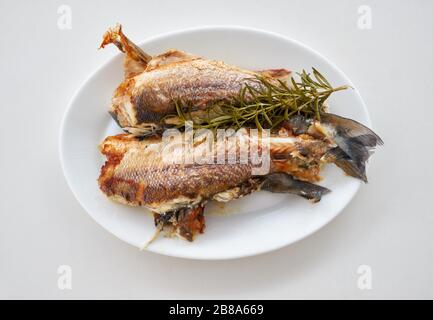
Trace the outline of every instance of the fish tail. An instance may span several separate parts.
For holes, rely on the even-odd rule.
[[[288,193],[298,195],[314,202],[317,202],[321,200],[322,195],[329,193],[331,190],[324,187],[307,182],[294,179],[292,176],[285,173],[273,173],[266,176],[263,181],[261,185],[261,189],[276,193]]]
[[[367,184],[368,181],[366,174],[365,161],[355,161],[351,158],[339,147],[335,147],[329,151],[326,155],[327,157],[348,175],[356,178],[361,180]]]
[[[124,65],[125,65],[125,77],[127,78],[143,72],[147,66],[148,62],[153,58],[146,53],[140,48],[131,41],[122,33],[122,25],[118,24],[114,27],[109,29],[104,33],[102,41],[99,48],[103,48],[109,44],[113,44],[117,46],[120,51],[126,53]]]
[[[331,158],[335,164],[343,170],[347,174],[363,181],[367,183],[366,168],[366,163],[374,151],[377,146],[383,145],[382,139],[369,128],[354,120],[327,113],[321,115],[321,123],[331,127],[331,137],[337,146],[329,151],[327,156]]]

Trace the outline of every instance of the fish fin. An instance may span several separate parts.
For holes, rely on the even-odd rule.
[[[256,191],[260,188],[260,183],[261,183],[260,179],[257,179],[253,178],[244,183],[239,186],[218,193],[214,195],[213,194],[212,200],[214,200],[220,202],[226,202],[230,201],[234,199],[237,199]]]
[[[365,169],[365,162],[356,162],[349,157],[343,150],[338,147],[335,147],[329,151],[326,155],[326,157],[329,157],[333,163],[334,163],[340,168],[348,175],[359,179],[366,183],[368,182]]]
[[[167,65],[174,63],[177,63],[190,61],[199,59],[203,59],[201,57],[197,56],[181,51],[175,49],[171,49],[163,53],[152,58],[152,60],[150,61],[146,70],[149,71]]]
[[[118,47],[120,51],[124,52],[126,54],[124,60],[124,66],[125,78],[129,78],[141,73],[145,70],[152,57],[146,53],[131,41],[123,34],[121,25],[117,24],[114,28],[110,28],[103,36],[102,42],[99,48],[103,48],[107,45],[112,43]]]
[[[255,71],[259,74],[263,76],[268,77],[275,79],[278,79],[282,81],[287,81],[291,72],[290,70],[284,69],[266,69],[268,70],[263,70]]]
[[[374,151],[377,146],[383,145],[382,139],[370,129],[357,121],[328,113],[321,114],[321,123],[326,124],[331,127],[331,138],[338,147],[330,150],[328,156],[331,155],[334,159],[334,163],[342,169],[347,174],[363,181],[367,183],[366,168],[366,163]]]
[[[333,114],[329,113],[323,113],[320,115],[322,123],[326,123],[331,125],[341,134],[346,138],[355,138],[362,137],[364,143],[369,146],[383,145],[382,139],[374,132],[369,128],[362,124],[354,120]]]
[[[137,137],[144,138],[144,137],[161,135],[164,129],[164,127],[158,125],[154,125],[150,123],[147,125],[142,125],[139,127],[122,127],[122,130]]]
[[[303,181],[297,180],[290,175],[283,173],[273,173],[266,176],[263,181],[261,185],[261,189],[269,191],[275,193],[288,193],[298,195],[307,199],[317,202],[321,200],[322,195],[329,193],[331,190],[324,187],[307,182]]]

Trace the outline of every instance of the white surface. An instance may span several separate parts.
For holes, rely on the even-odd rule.
[[[183,240],[160,237],[146,248],[150,251],[176,257],[210,260],[239,258],[268,252],[295,242],[315,232],[332,220],[347,204],[353,197],[361,184],[359,180],[346,176],[342,170],[330,165],[322,173],[324,180],[320,183],[333,191],[320,202],[313,205],[298,196],[260,192],[225,204],[224,209],[213,203],[207,203],[205,211],[207,228],[204,236],[200,236],[192,243]],[[148,210],[122,205],[108,200],[100,190],[95,180],[104,161],[97,147],[105,137],[123,132],[107,112],[113,91],[123,79],[123,54],[118,54],[83,83],[67,109],[60,132],[60,157],[66,178],[76,198],[92,217],[109,232],[140,249],[156,234],[152,216]],[[159,54],[172,47],[212,59],[216,59],[251,70],[262,70],[268,68],[285,68],[298,71],[315,67],[335,86],[346,84],[354,88],[353,83],[334,65],[312,50],[297,42],[269,32],[237,27],[207,27],[179,31],[151,38],[140,45],[148,54]],[[345,116],[371,126],[366,108],[357,89],[336,93],[328,101],[331,112]]]
[[[329,1],[325,2],[285,1],[222,1],[218,3],[199,1],[136,1],[129,4],[103,1],[86,2],[68,1],[72,9],[72,30],[57,29],[57,7],[65,2],[47,1],[38,5],[31,1],[1,1],[0,6],[0,24],[2,35],[0,67],[2,124],[0,128],[2,151],[0,162],[2,173],[0,212],[0,297],[9,298],[433,298],[433,217],[430,200],[433,187],[431,136],[433,80],[432,1]],[[364,186],[342,214],[316,234],[298,243],[272,253],[233,261],[205,262],[177,259],[139,251],[115,238],[100,227],[87,215],[74,198],[62,175],[58,154],[58,137],[60,121],[69,99],[87,76],[114,55],[114,50],[95,51],[102,32],[116,21],[122,22],[133,39],[141,39],[176,29],[208,24],[238,24],[273,31],[304,42],[334,62],[353,80],[367,104],[374,128],[385,141],[385,147],[377,152],[369,171],[370,183]],[[371,5],[374,25],[370,31],[357,29],[358,5]],[[72,269],[72,290],[58,290],[56,269],[60,265],[70,265]],[[372,290],[360,290],[357,286],[357,267],[368,264],[372,269]]]

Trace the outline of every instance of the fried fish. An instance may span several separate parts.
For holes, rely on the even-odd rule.
[[[118,25],[105,33],[100,47],[104,48],[108,44],[114,44],[125,54],[124,61],[124,79],[115,91],[112,100],[112,104],[109,112],[116,121],[126,132],[140,134],[157,130],[163,118],[176,112],[175,101],[181,101],[186,105],[191,106],[190,112],[202,112],[209,106],[222,101],[229,101],[239,94],[240,90],[246,85],[257,90],[261,90],[262,84],[256,80],[257,75],[263,77],[272,82],[288,78],[290,71],[283,69],[274,69],[259,71],[250,71],[229,65],[221,61],[211,60],[177,50],[170,50],[158,55],[150,56],[132,42],[123,34],[121,26]]]
[[[320,168],[327,163],[335,163],[348,174],[366,182],[365,163],[376,146],[382,143],[381,139],[369,129],[355,121],[331,114],[323,114],[321,122],[296,116],[290,119],[280,130],[269,137],[267,148],[263,147],[264,138],[260,136],[251,136],[248,130],[238,132],[235,142],[230,144],[227,137],[221,140],[199,138],[187,151],[184,142],[168,146],[163,137],[151,137],[143,138],[128,134],[107,137],[100,146],[101,153],[107,157],[98,181],[101,190],[111,199],[131,206],[143,206],[154,212],[155,222],[157,228],[192,241],[195,235],[204,231],[205,223],[203,212],[205,203],[210,200],[227,201],[238,198],[258,190],[296,194],[313,201],[319,201],[329,190],[313,183],[320,181]],[[253,169],[258,167],[250,152],[243,162],[240,152],[244,143],[251,151],[253,146],[263,154],[269,154],[269,166],[265,172],[255,173]],[[217,160],[218,154],[235,154],[233,162],[225,161],[221,164]],[[197,161],[185,162],[186,154]],[[187,132],[179,134],[183,142]],[[208,149],[210,140],[212,148]]]

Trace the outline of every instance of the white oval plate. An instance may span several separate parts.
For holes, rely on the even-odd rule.
[[[323,197],[321,202],[314,204],[295,196],[259,192],[229,203],[222,208],[212,203],[206,206],[206,231],[192,243],[179,239],[159,238],[146,249],[165,255],[197,259],[229,259],[254,255],[274,250],[295,242],[313,233],[328,223],[347,205],[359,188],[360,182],[343,174],[339,169],[329,164],[323,172],[324,179],[321,184],[331,189],[331,193]],[[60,135],[60,157],[66,179],[74,195],[84,208],[100,225],[119,238],[139,248],[150,239],[155,230],[152,217],[142,208],[133,208],[110,201],[101,192],[96,181],[104,160],[96,148],[105,136],[121,132],[107,112],[113,91],[122,80],[123,72],[123,54],[118,54],[100,68],[84,83],[72,99],[64,117]],[[248,69],[286,68],[295,71],[315,67],[335,85],[352,84],[348,78],[334,65],[318,53],[298,42],[272,33],[247,28],[222,26],[198,28],[170,33],[147,40],[139,46],[152,55],[174,48],[205,57],[219,60]],[[334,113],[354,119],[370,126],[367,110],[356,89],[337,93],[329,99],[330,110]],[[117,50],[114,46],[104,50]]]

